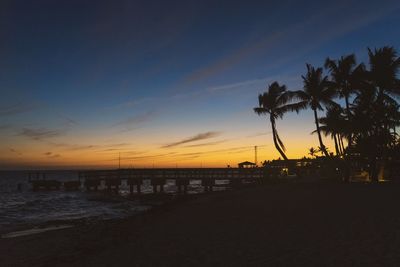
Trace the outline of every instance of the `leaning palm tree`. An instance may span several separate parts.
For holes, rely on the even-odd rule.
[[[300,109],[304,108],[304,104],[300,103],[290,103],[292,98],[296,95],[289,91],[288,92],[285,85],[281,85],[277,82],[273,82],[272,84],[268,86],[268,91],[260,94],[258,98],[259,102],[259,106],[253,109],[259,115],[265,115],[269,114],[270,124],[271,122],[273,140],[275,147],[282,157],[283,159],[288,160],[287,156],[285,154],[285,147],[278,133],[276,126],[276,119],[282,118],[285,113],[290,111],[294,111],[298,112]]]
[[[322,140],[317,110],[324,110],[322,106],[336,106],[337,104],[332,100],[335,96],[336,92],[333,87],[327,76],[323,76],[323,72],[322,68],[315,68],[309,64],[307,64],[307,74],[304,76],[302,76],[303,80],[303,91],[296,91],[296,97],[302,100],[301,104],[306,105],[313,110],[316,127],[316,131],[318,135],[318,138],[321,150],[325,156],[329,156],[328,152]]]

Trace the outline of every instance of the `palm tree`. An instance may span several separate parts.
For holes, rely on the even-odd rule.
[[[309,147],[309,153],[308,154],[312,157],[316,157],[316,155],[319,151],[320,150],[313,148],[315,147],[311,147],[310,149]]]
[[[368,47],[369,63],[370,68],[367,73],[368,77],[368,86],[375,91],[377,107],[377,119],[380,120],[386,121],[386,111],[389,107],[397,104],[397,102],[392,96],[396,97],[400,96],[400,80],[396,78],[400,68],[400,57],[397,56],[396,50],[392,47],[386,46],[382,48],[372,50]],[[386,123],[382,123],[380,129],[380,130],[385,131],[391,126]]]
[[[327,106],[336,106],[337,104],[332,100],[336,93],[332,84],[329,80],[327,76],[323,76],[323,71],[321,67],[316,69],[311,65],[307,63],[307,74],[304,76],[302,76],[303,80],[303,91],[296,91],[296,97],[302,100],[301,105],[310,107],[313,110],[317,133],[321,151],[322,151],[325,156],[329,157],[328,151],[323,143],[321,135],[317,110],[324,110],[322,105]]]
[[[325,116],[319,119],[321,133],[322,131],[326,137],[327,136],[330,135],[333,140],[334,140],[336,155],[340,155],[344,153],[341,140],[342,140],[343,135],[347,135],[347,124],[343,112],[342,108],[338,106],[328,107]]]
[[[282,141],[279,136],[276,126],[276,119],[282,118],[285,113],[289,111],[296,111],[296,112],[305,107],[300,103],[289,103],[295,95],[291,92],[287,90],[285,85],[281,85],[277,82],[273,82],[272,84],[268,86],[268,91],[263,93],[258,96],[259,103],[258,107],[254,108],[254,111],[259,115],[269,114],[270,124],[271,122],[273,140],[275,147],[282,157],[283,159],[288,160],[287,156],[285,154],[285,147]]]
[[[344,56],[337,60],[333,60],[328,57],[325,62],[325,68],[329,69],[332,83],[333,86],[337,91],[340,97],[345,99],[345,104],[347,119],[350,120],[352,114],[351,113],[349,99],[351,95],[355,93],[357,89],[361,86],[363,79],[365,75],[365,67],[362,63],[356,66],[356,60],[354,54]],[[352,136],[351,134],[348,136],[349,146],[351,146],[352,140]]]
[[[365,81],[362,87],[357,90],[357,94],[352,106],[352,112],[354,117],[351,121],[355,139],[356,151],[369,160],[370,174],[373,181],[378,181],[378,173],[382,173],[391,149],[397,138],[394,132],[390,132],[399,124],[399,105],[395,98],[400,95],[399,79],[397,79],[397,74],[400,69],[400,59],[393,47],[385,47],[372,50],[368,48],[369,62],[369,69],[366,73]]]
[[[381,95],[384,94],[399,96],[400,94],[399,79],[397,79],[397,74],[400,69],[400,57],[397,56],[396,50],[392,47],[385,46],[385,47],[378,49],[370,50],[372,49],[368,48],[369,61],[370,69],[368,72],[368,79],[372,86],[375,87],[378,92],[378,98],[381,98]]]
[[[375,91],[377,96],[376,99],[377,109],[376,120],[380,122],[380,127],[377,127],[377,132],[374,134],[380,134],[385,137],[384,131],[390,136],[390,129],[393,129],[398,122],[399,106],[395,98],[400,96],[400,80],[396,78],[400,68],[400,57],[397,56],[397,51],[392,47],[386,46],[382,48],[372,50],[368,47],[369,63],[370,69],[368,72],[368,81],[370,85]],[[383,147],[387,147],[388,143],[382,143]],[[384,138],[387,142],[390,139]]]
[[[364,72],[365,68],[363,64],[361,64],[356,67],[356,60],[354,54],[350,54],[352,55],[343,56],[338,60],[333,60],[328,57],[325,62],[325,68],[329,69],[331,77],[332,85],[338,92],[340,97],[345,99],[346,111],[348,116],[351,117],[349,98],[355,91],[359,85]]]

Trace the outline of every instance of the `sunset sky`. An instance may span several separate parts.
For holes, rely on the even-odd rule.
[[[253,107],[258,105],[257,95],[264,91],[268,84],[276,80],[287,85],[289,90],[302,89],[301,75],[305,73],[305,62],[321,67],[326,57],[336,58],[352,53],[356,54],[358,61],[367,61],[366,48],[390,45],[400,51],[400,1],[286,1],[69,1],[2,1],[0,6],[0,169],[75,168],[117,167],[120,153],[122,167],[166,167],[235,166],[243,160],[254,161],[254,146],[258,146],[258,160],[269,160],[280,157],[273,146],[269,121],[253,113]],[[310,111],[304,111],[299,114],[289,114],[277,122],[278,131],[286,146],[289,158],[298,158],[307,155],[308,148],[318,146],[317,136],[309,134],[316,128]],[[332,152],[332,144],[328,137],[324,139]]]

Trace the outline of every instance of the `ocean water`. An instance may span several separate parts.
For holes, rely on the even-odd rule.
[[[0,174],[0,230],[16,228],[23,226],[33,226],[48,223],[58,223],[72,221],[105,220],[125,217],[147,209],[150,207],[142,204],[137,201],[129,200],[123,197],[129,191],[122,189],[120,193],[121,198],[115,198],[109,199],[101,193],[90,193],[82,191],[71,192],[62,190],[43,192],[45,191],[33,192],[27,177],[27,172],[18,171],[10,172],[2,171]],[[46,174],[46,179],[54,179],[62,181],[69,180],[78,180],[78,173],[74,171],[48,171]],[[18,184],[22,184],[22,190],[18,190]]]
[[[45,191],[33,192],[30,184],[28,180],[28,173],[23,171],[0,171],[0,232],[6,232],[10,229],[29,227],[45,224],[59,224],[71,222],[85,222],[90,221],[123,218],[151,208],[148,204],[146,205],[136,200],[131,200],[125,197],[129,195],[129,189],[123,180],[118,196],[110,196],[101,192],[85,192],[83,188],[79,191],[74,192],[59,190],[61,191]],[[53,179],[61,181],[74,180],[78,180],[78,173],[75,171],[46,171],[46,179]],[[189,193],[193,194],[203,192],[200,181],[193,181],[189,187]],[[171,193],[177,191],[173,181],[167,181],[164,191]],[[144,194],[153,192],[149,181],[145,180],[142,191]],[[224,190],[223,186],[214,190]],[[23,187],[18,190],[18,183]],[[226,182],[218,181],[222,185]],[[103,184],[101,189],[106,187]]]

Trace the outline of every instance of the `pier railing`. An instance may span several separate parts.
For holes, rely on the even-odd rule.
[[[212,191],[214,187],[219,185],[215,181],[222,180],[227,180],[229,186],[238,187],[244,184],[255,183],[262,183],[265,179],[269,177],[270,172],[265,168],[161,168],[155,168],[151,169],[127,169],[105,170],[91,170],[79,172],[78,181],[66,181],[62,182],[54,180],[46,180],[45,174],[35,173],[29,174],[29,179],[32,185],[33,191],[42,190],[59,190],[62,185],[65,190],[78,190],[83,186],[89,191],[95,191],[105,187],[110,191],[114,190],[118,191],[123,182],[129,186],[131,194],[136,187],[136,193],[141,193],[141,188],[145,180],[152,186],[155,193],[159,191],[162,192],[168,180],[173,180],[177,188],[178,192],[186,192],[188,187],[192,181],[200,181],[205,191]],[[41,180],[39,176],[43,176]]]
[[[130,169],[108,170],[92,170],[79,172],[79,177],[87,179],[95,178],[98,179],[115,178],[124,179],[137,178],[146,179],[160,178],[171,179],[202,179],[206,178],[221,179],[260,178],[264,177],[265,168],[190,168],[162,169],[156,168],[158,169]]]
[[[155,169],[129,169],[107,170],[101,170],[83,171],[79,173],[79,178],[85,181],[84,183],[87,190],[96,190],[103,180],[110,191],[113,188],[118,189],[124,179],[130,187],[131,193],[135,185],[139,194],[144,180],[150,180],[154,192],[157,192],[159,186],[161,192],[167,180],[174,180],[179,192],[186,192],[187,188],[191,180],[200,180],[206,191],[211,191],[217,180],[229,180],[229,184],[233,186],[238,186],[244,183],[254,182],[261,183],[266,174],[265,168],[178,168],[169,168],[161,169],[159,168]]]

